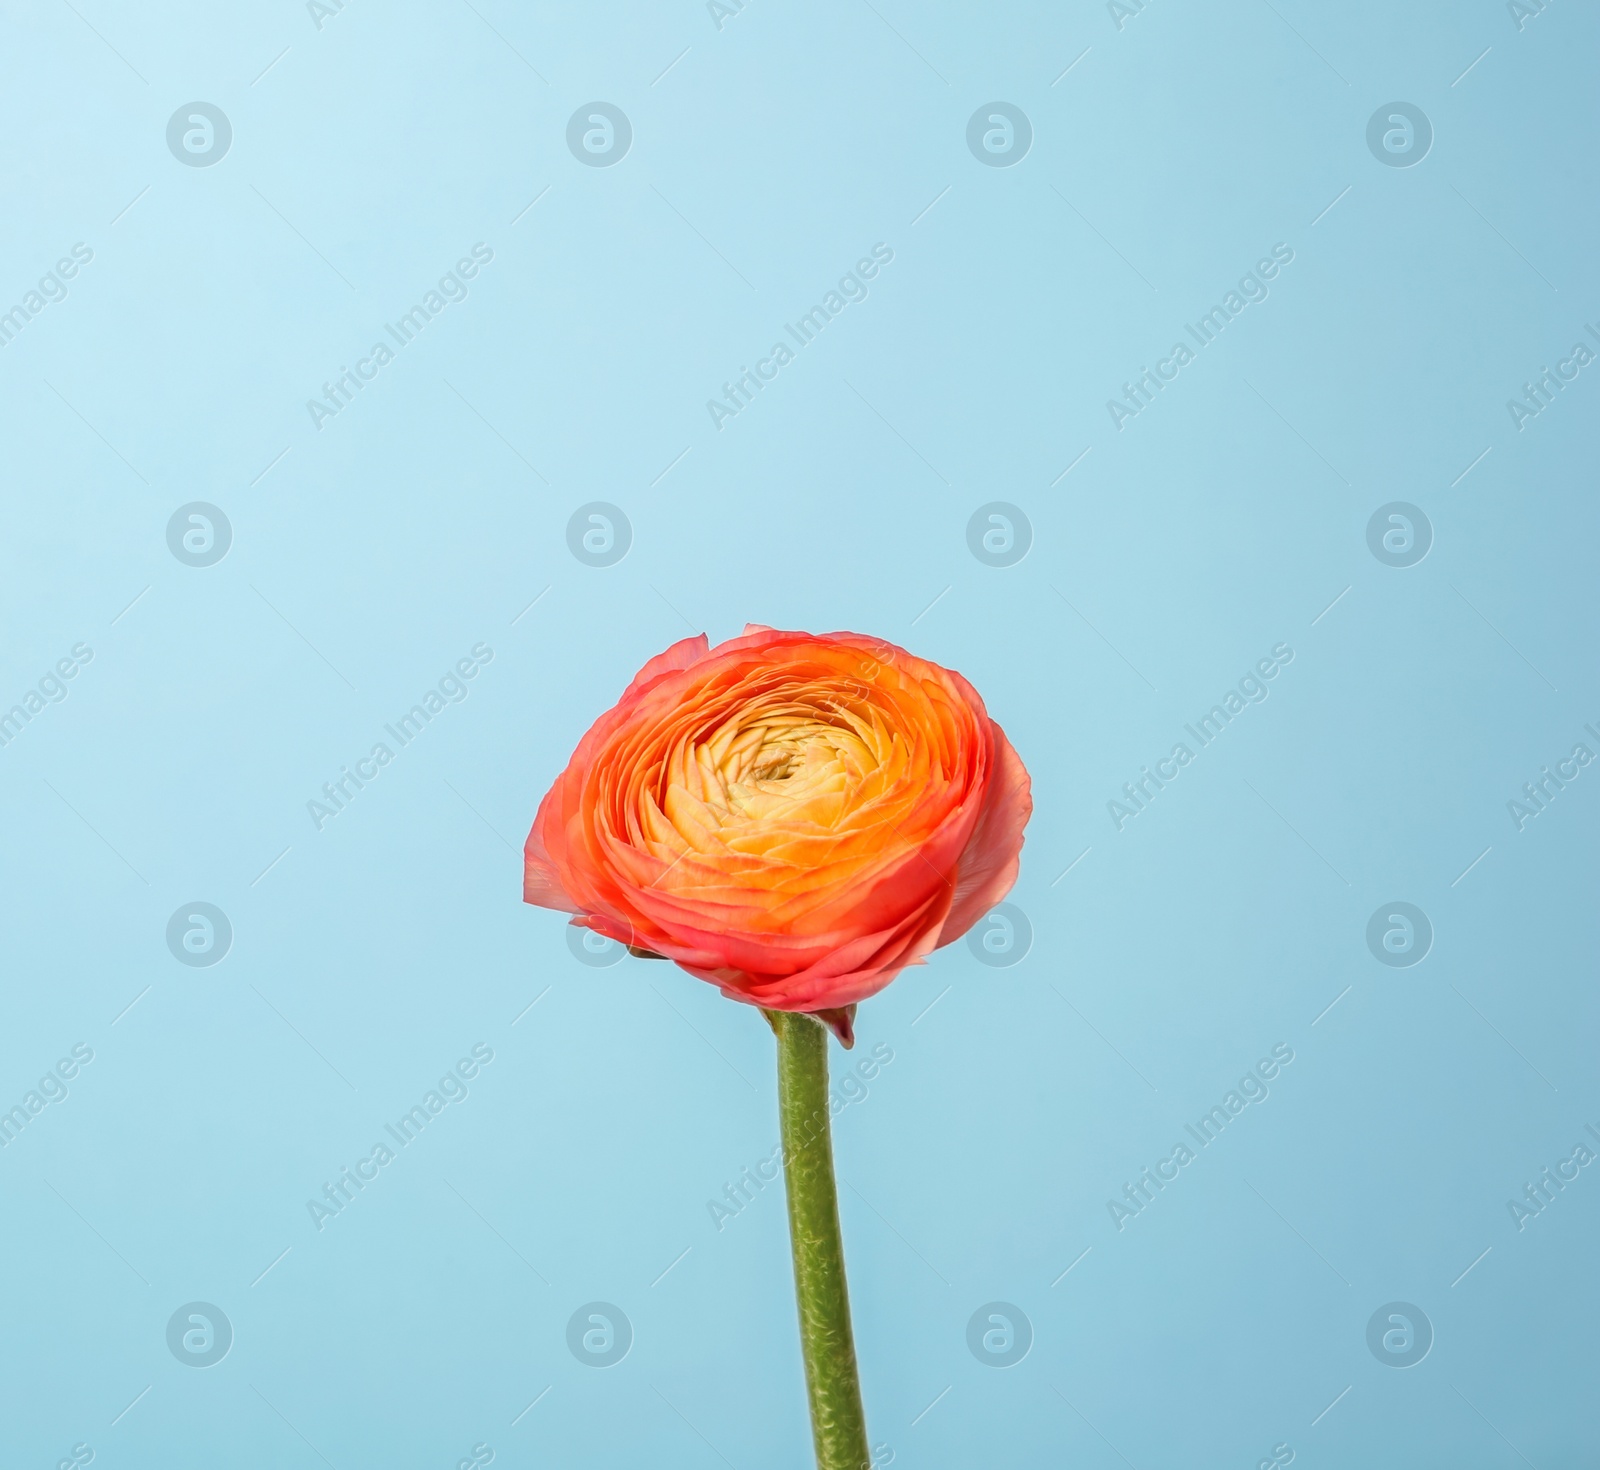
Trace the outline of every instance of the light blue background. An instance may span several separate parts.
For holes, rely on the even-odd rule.
[[[485,1443],[506,1466],[794,1467],[810,1463],[781,1193],[772,1185],[719,1232],[707,1204],[777,1142],[771,1036],[758,1016],[664,965],[580,966],[555,915],[521,905],[519,847],[540,797],[585,728],[649,656],[688,632],[727,638],[746,622],[875,633],[964,672],[1031,768],[1037,805],[1014,899],[1035,932],[1021,964],[987,969],[960,943],[861,1008],[860,1041],[895,1055],[835,1129],[870,1438],[900,1465],[1252,1466],[1285,1443],[1305,1467],[1578,1465],[1600,1450],[1594,1407],[1600,1170],[1586,1169],[1520,1232],[1506,1204],[1597,1127],[1593,768],[1518,832],[1505,804],[1598,724],[1594,365],[1519,431],[1505,403],[1599,319],[1593,12],[1566,0],[1517,25],[1505,4],[1150,3],[1119,28],[1103,4],[917,7],[898,0],[753,1],[718,27],[702,3],[519,8],[502,0],[353,0],[318,27],[303,5],[5,3],[0,309],[81,240],[94,260],[4,348],[1,707],[83,641],[94,659],[0,754],[4,951],[0,1109],[80,1042],[95,1061],[0,1154],[0,1429],[6,1466],[47,1466],[86,1443],[103,1466],[450,1466]],[[1270,692],[1120,832],[1106,805],[1276,643],[1295,650]],[[1295,253],[1269,292],[1120,431],[1105,403],[1280,241]],[[425,1134],[319,1232],[305,1205],[476,1042],[495,1059]],[[739,417],[716,428],[705,402],[880,241],[894,261]],[[1255,1104],[1120,1232],[1107,1205],[1277,1042],[1296,1058]],[[305,405],[479,241],[495,253],[470,290],[320,430]],[[319,832],[307,804],[477,642],[494,658],[412,747]],[[1393,899],[1421,906],[1436,934],[1421,965],[1388,969],[1365,946],[1368,915]],[[1367,1350],[1367,1318],[1394,1299],[1422,1307],[1436,1336],[1424,1362],[1397,1372]],[[215,968],[180,966],[163,939],[170,914],[198,898],[230,916],[233,948]],[[195,1372],[166,1348],[168,1316],[194,1299],[220,1306],[236,1338],[221,1364]],[[1023,507],[1035,539],[1020,565],[994,570],[967,552],[967,517],[996,499]],[[1435,139],[1417,167],[1384,168],[1366,147],[1367,118],[1393,98],[1423,109]],[[568,1316],[594,1299],[620,1306],[636,1339],[620,1365],[596,1371],[567,1351]],[[564,141],[573,110],[598,97],[628,115],[634,141],[615,167],[581,167]],[[1367,518],[1394,499],[1420,505],[1435,531],[1426,560],[1395,570],[1367,550]],[[622,563],[596,570],[567,551],[569,515],[594,499],[623,507],[635,539]],[[1024,110],[1034,142],[1015,167],[983,168],[965,144],[968,117],[993,98]],[[168,117],[195,98],[227,114],[233,145],[213,167],[184,168],[165,145]],[[1033,1350],[1002,1372],[967,1351],[967,1318],[995,1299],[1027,1314]],[[167,518],[196,499],[227,512],[233,546],[203,570],[168,552]]]

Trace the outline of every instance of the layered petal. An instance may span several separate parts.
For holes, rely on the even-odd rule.
[[[1032,811],[1031,782],[1025,767],[998,724],[993,724],[996,752],[996,768],[985,793],[985,804],[972,838],[963,853],[952,906],[941,935],[941,946],[959,939],[1011,890],[1018,874],[1024,829]]]
[[[1031,797],[1023,763],[965,679],[882,641],[847,633],[820,636],[753,626],[713,650],[703,636],[683,640],[648,662],[615,705],[595,722],[542,802],[525,847],[524,897],[637,949],[666,957],[740,1001],[776,1009],[828,1012],[834,1022],[908,966],[967,931],[1014,884]]]

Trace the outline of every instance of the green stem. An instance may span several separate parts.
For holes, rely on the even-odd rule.
[[[852,1331],[833,1165],[829,1119],[827,1029],[810,1015],[777,1011],[765,1013],[777,1036],[780,1112],[788,1208],[802,1348],[818,1470],[869,1470],[870,1460]]]

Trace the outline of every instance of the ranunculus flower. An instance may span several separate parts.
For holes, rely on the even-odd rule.
[[[973,687],[959,675],[876,639],[848,633],[814,635],[754,626],[713,650],[704,635],[682,640],[644,665],[617,705],[595,721],[542,803],[525,846],[525,900],[575,914],[574,922],[641,951],[669,958],[732,998],[768,1009],[819,1013],[848,1042],[854,1004],[885,987],[901,969],[960,937],[1011,889],[1032,803],[1028,772]]]

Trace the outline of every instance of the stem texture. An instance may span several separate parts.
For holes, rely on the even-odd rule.
[[[870,1470],[870,1460],[853,1338],[833,1165],[828,1092],[827,1029],[808,1014],[775,1011],[766,1013],[777,1037],[780,1111],[788,1209],[802,1348],[818,1470]]]

